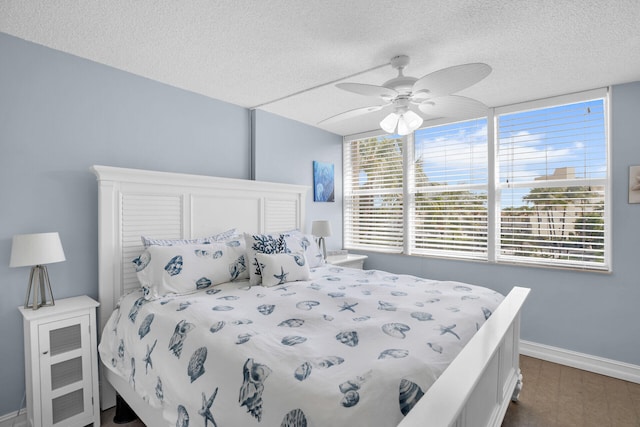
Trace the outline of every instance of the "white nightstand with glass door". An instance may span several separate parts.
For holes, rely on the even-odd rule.
[[[100,427],[100,416],[99,405],[96,326],[96,307],[100,304],[87,296],[80,296],[71,298],[56,300],[54,306],[42,307],[36,310],[30,308],[18,307],[23,316],[25,359],[25,369],[28,424],[34,427],[81,427],[91,424],[95,427]]]

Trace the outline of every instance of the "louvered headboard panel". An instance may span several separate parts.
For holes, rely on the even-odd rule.
[[[99,166],[91,167],[97,176],[99,184],[99,293],[100,305],[99,312],[100,332],[121,295],[131,289],[139,286],[131,260],[143,250],[140,235],[166,239],[202,237],[233,228],[248,232],[275,232],[304,227],[304,210],[307,187],[295,185],[162,172]]]
[[[121,253],[122,273],[122,288],[124,292],[139,286],[134,266],[131,260],[138,256],[143,250],[141,235],[169,239],[180,239],[183,235],[183,195],[125,194],[121,195],[121,243],[122,249]]]

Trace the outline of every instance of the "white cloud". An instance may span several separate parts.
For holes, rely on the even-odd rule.
[[[513,182],[528,180],[533,180],[538,177],[552,175],[557,168],[568,167],[585,164],[579,162],[584,156],[585,145],[583,141],[573,141],[563,145],[552,141],[547,142],[546,134],[531,134],[524,131],[510,137],[500,139],[499,161],[502,181],[506,178]]]
[[[416,146],[416,157],[422,159],[425,171],[430,180],[436,182],[446,182],[450,184],[465,183],[479,179],[486,182],[487,168],[487,159],[486,125],[473,128],[462,128],[443,136],[428,137],[428,133],[420,132],[416,134],[417,141]]]
[[[453,126],[445,126],[416,133],[416,157],[422,159],[425,171],[431,181],[453,184],[467,183],[481,176],[486,181],[488,160],[487,145],[487,125],[472,127],[472,123],[461,123],[458,129]],[[580,140],[562,142],[556,136],[543,133],[531,133],[527,131],[522,131],[500,139],[498,157],[499,167],[502,183],[507,179],[511,182],[528,181],[543,176],[552,175],[557,168],[574,167],[578,178],[583,175],[586,151],[593,147]],[[443,132],[435,133],[436,129]]]

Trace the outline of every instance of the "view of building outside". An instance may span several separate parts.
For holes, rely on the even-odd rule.
[[[585,265],[602,265],[605,261],[605,196],[607,172],[607,154],[604,99],[589,101],[505,115],[498,117],[498,148],[500,207],[500,255],[508,259],[512,257],[545,259],[551,262],[573,262]]]
[[[412,165],[403,165],[403,140],[395,137],[377,137],[348,142],[345,152],[345,241],[355,247],[389,248],[401,252],[405,238],[412,253],[486,259],[488,247],[488,194],[494,190],[497,202],[496,229],[498,233],[496,255],[497,260],[526,260],[565,264],[574,262],[596,266],[605,262],[605,196],[607,172],[607,153],[604,117],[604,100],[590,101],[499,116],[497,120],[496,167],[495,184],[489,182],[487,119],[481,119],[419,129],[414,135],[414,161]],[[410,182],[403,182],[404,167],[413,171]],[[404,186],[409,190],[409,205],[403,205]],[[405,230],[403,209],[409,218],[409,229]]]

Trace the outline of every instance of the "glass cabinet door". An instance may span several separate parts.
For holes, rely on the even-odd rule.
[[[93,411],[92,393],[90,333],[90,315],[83,315],[71,318],[39,325],[39,334],[40,367],[41,371],[42,421],[42,426],[58,426],[85,425],[83,420],[88,419],[90,424]]]

